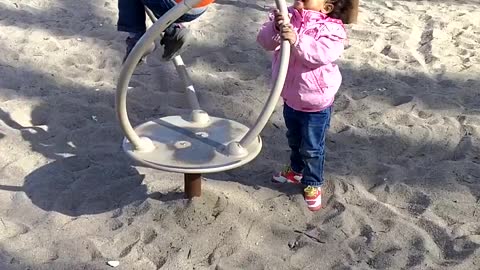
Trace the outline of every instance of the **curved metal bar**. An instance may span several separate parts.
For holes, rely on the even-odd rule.
[[[121,127],[124,132],[126,137],[130,141],[137,151],[151,151],[154,147],[152,142],[147,138],[140,138],[135,132],[129,121],[126,105],[126,101],[128,84],[135,69],[139,61],[151,43],[171,24],[187,12],[194,6],[198,4],[201,0],[187,0],[178,4],[162,16],[157,22],[152,25],[137,43],[127,58],[121,70],[117,86],[116,103],[117,116]]]
[[[176,55],[172,60],[179,75],[184,85],[186,94],[187,96],[188,102],[192,110],[201,110],[194,86],[192,81],[189,75],[185,65],[180,55]]]
[[[189,75],[183,60],[180,55],[176,55],[172,60],[177,71],[184,85],[189,104],[192,110],[201,110],[193,83]],[[152,11],[147,7],[145,7],[146,12],[152,23],[155,23],[157,20]]]
[[[282,39],[280,53],[280,65],[276,80],[274,85],[265,105],[260,114],[254,126],[249,131],[239,142],[241,148],[247,148],[260,134],[266,125],[274,110],[283,89],[287,72],[289,61],[290,55],[290,51],[291,47],[288,41]],[[277,7],[284,16],[286,23],[288,23],[289,19],[288,12],[285,0],[275,0]]]
[[[136,151],[150,151],[154,149],[153,143],[147,138],[140,138],[135,132],[129,121],[126,105],[126,101],[128,84],[135,69],[139,61],[147,49],[149,44],[153,43],[154,41],[167,27],[201,1],[202,0],[185,0],[177,5],[166,13],[152,25],[137,43],[127,58],[121,70],[117,86],[116,101],[117,116],[120,122],[120,126]],[[288,65],[290,53],[290,44],[286,41],[281,41],[281,52],[280,66],[275,83],[266,103],[259,116],[253,128],[248,131],[238,144],[241,148],[247,148],[259,135],[267,123],[279,99],[285,81]],[[285,0],[275,0],[277,6],[288,22],[288,12]],[[182,71],[185,67],[182,62],[180,57],[174,63],[182,78],[185,84],[189,84],[182,75]],[[189,101],[193,105],[194,111],[197,106],[199,107],[195,92],[187,91],[189,97]],[[147,14],[151,17],[152,14]]]

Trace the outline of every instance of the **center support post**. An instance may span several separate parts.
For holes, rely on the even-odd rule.
[[[184,174],[184,186],[185,198],[190,199],[194,197],[200,197],[201,195],[201,187],[202,175],[200,174]]]

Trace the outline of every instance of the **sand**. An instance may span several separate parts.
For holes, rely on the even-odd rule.
[[[259,157],[243,168],[205,176],[203,196],[190,202],[182,199],[183,175],[135,166],[121,149],[122,134],[115,117],[114,93],[124,51],[124,34],[116,32],[116,1],[0,0],[0,237],[0,269],[110,269],[106,261],[117,260],[121,265],[114,269],[471,269],[480,269],[480,14],[478,1],[362,1],[358,24],[348,26],[349,46],[340,60],[344,81],[338,95],[328,141],[325,206],[321,212],[312,213],[307,210],[298,188],[277,186],[270,182],[270,175],[288,161],[288,151],[280,104],[262,134],[265,145]],[[195,40],[183,56],[198,90],[201,104],[210,115],[233,119],[248,125],[252,125],[269,93],[270,56],[255,43],[256,32],[273,2],[219,0],[195,24],[191,24]],[[138,124],[158,117],[188,112],[174,65],[160,61],[160,48],[136,72],[131,83],[129,111],[132,122]]]

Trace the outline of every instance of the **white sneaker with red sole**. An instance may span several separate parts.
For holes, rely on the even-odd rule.
[[[309,210],[313,211],[317,211],[321,209],[322,208],[321,191],[321,187],[319,187],[307,186],[304,190],[304,198],[307,204]]]
[[[302,174],[300,173],[294,172],[291,168],[290,166],[286,166],[284,170],[277,174],[272,177],[272,181],[274,182],[281,183],[301,184]]]

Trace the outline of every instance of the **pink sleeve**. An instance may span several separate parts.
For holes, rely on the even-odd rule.
[[[272,51],[276,49],[280,44],[280,37],[279,33],[275,28],[273,20],[272,22],[272,17],[270,17],[270,21],[263,24],[257,36],[257,41],[264,49],[268,51]]]
[[[346,38],[346,33],[343,25],[335,24],[326,24],[318,31],[322,32],[314,37],[306,34],[302,34],[297,37],[297,40],[293,47],[296,55],[302,60],[303,64],[311,68],[314,68],[331,63],[338,59],[344,50],[344,41]]]

